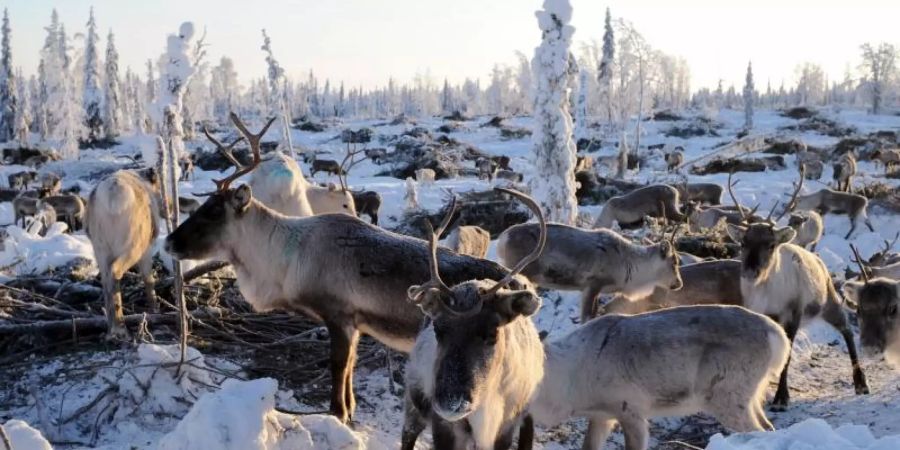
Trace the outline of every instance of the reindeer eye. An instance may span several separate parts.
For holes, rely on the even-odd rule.
[[[887,311],[887,315],[892,317],[897,315],[898,311],[898,306],[897,304],[893,304],[889,306]]]

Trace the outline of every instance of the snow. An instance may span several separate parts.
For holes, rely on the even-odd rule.
[[[275,411],[275,395],[278,389],[277,382],[269,377],[248,381],[226,380],[220,390],[203,395],[171,433],[167,434],[159,443],[158,450],[187,450],[200,448],[228,450],[301,450],[323,448],[342,450],[362,449],[363,443],[358,436],[332,416],[314,415],[297,417]]]
[[[52,450],[52,446],[37,429],[33,428],[26,422],[19,420],[11,420],[2,425],[6,433],[14,450]]]
[[[867,427],[859,425],[844,425],[834,428],[822,419],[808,419],[786,429],[773,432],[760,432],[732,435],[726,438],[719,434],[712,437],[706,450],[767,450],[771,449],[802,450],[895,450],[900,448],[900,435],[889,436],[878,439],[874,437]]]
[[[325,416],[291,416],[273,410],[321,411],[329,405],[311,400],[310,391],[330,388],[327,381],[310,387],[278,386],[271,379],[248,380],[236,364],[191,349],[181,377],[175,375],[178,354],[175,347],[145,344],[130,350],[99,351],[46,361],[35,355],[35,366],[13,386],[0,390],[0,418],[24,420],[52,441],[84,442],[83,448],[154,450],[162,443],[178,448],[294,448],[313,443],[312,448],[345,445],[349,448],[398,448],[403,417],[401,393],[393,394],[384,363],[359,364],[353,379],[359,403],[351,432]],[[880,361],[862,360],[873,393],[855,396],[850,380],[850,364],[840,335],[819,320],[804,326],[797,340],[791,370],[792,404],[786,413],[768,413],[779,432],[716,437],[709,448],[720,450],[820,448],[817,442],[804,440],[808,434],[832,437],[846,447],[820,447],[844,450],[898,448],[892,437],[900,433],[900,373]],[[12,263],[18,255],[29,255],[7,275],[38,274],[80,258],[94,260],[89,242],[82,232],[33,236],[14,226],[5,227],[9,235],[0,254],[0,268]],[[155,149],[154,137],[123,135],[122,144],[110,150],[83,150],[81,160],[50,164],[44,169],[64,172],[64,186],[80,185],[85,196],[100,178],[95,174],[124,166],[130,162],[116,156],[137,154],[144,148]],[[365,160],[353,168],[348,179],[352,188],[378,191],[382,196],[381,225],[388,229],[398,224],[405,209],[406,180],[376,175],[386,168]],[[668,138],[662,134],[672,123],[645,121],[641,145],[661,143],[685,148],[686,161],[702,156],[743,128],[743,110],[708,111],[723,124],[722,137]],[[736,194],[742,203],[759,204],[764,212],[777,200],[784,200],[797,176],[792,155],[785,157],[788,170],[737,174]],[[535,172],[530,162],[530,139],[501,140],[497,129],[477,126],[489,118],[477,117],[451,136],[491,154],[511,156],[513,169],[530,176]],[[534,321],[538,329],[556,337],[577,327],[579,293],[547,291]],[[825,234],[816,252],[840,279],[851,252],[843,236],[850,227],[846,216],[825,215]],[[417,186],[418,207],[436,212],[446,199],[445,188],[457,193],[489,188],[488,182],[460,177]],[[867,257],[900,228],[900,217],[872,207],[870,213],[876,232],[861,227],[850,240]],[[813,133],[783,132],[777,129],[796,122],[759,107],[754,113],[754,135],[796,137],[814,146],[834,145],[838,139]],[[536,431],[536,449],[580,449],[586,426],[583,421],[572,421],[555,429]],[[881,130],[900,130],[900,116],[871,116],[860,110],[825,111],[825,116],[856,127],[863,133]],[[291,130],[295,146],[322,151],[321,157],[340,160],[346,147],[333,138],[340,130],[333,127],[323,134]],[[696,415],[689,418],[665,418],[652,421],[650,449],[658,445],[656,440],[681,427],[709,419]],[[637,182],[665,182],[679,179],[666,173],[660,155],[654,155],[647,166],[627,176]],[[219,173],[197,169],[196,180],[178,183],[183,194],[210,191]],[[91,413],[59,427],[53,422],[59,414],[64,419],[108,389],[113,389]],[[97,441],[91,444],[90,434],[100,408],[108,402],[115,411],[113,423],[101,426]],[[855,186],[878,181],[897,186],[900,182],[882,177],[869,163],[860,163],[863,173]],[[412,125],[374,127],[377,136],[399,134]],[[339,125],[344,128],[370,127],[384,120],[347,120]],[[725,183],[728,174],[689,177],[691,181]],[[507,118],[508,125],[533,129],[532,117]],[[12,212],[8,203],[0,204],[0,223],[12,223]],[[444,122],[437,118],[419,118],[418,125],[432,130]],[[593,156],[615,156],[616,150],[610,143]],[[608,448],[621,448],[622,435],[614,432]],[[602,206],[579,206],[580,211],[597,216]],[[24,166],[2,166],[1,180]],[[432,443],[427,430],[416,448],[425,449]],[[337,179],[320,173],[311,182],[333,182]],[[6,400],[18,392],[26,392],[21,404]],[[820,188],[820,183],[806,183],[806,193]],[[199,140],[187,142],[190,150],[206,144]],[[267,139],[278,139],[280,131],[272,129]],[[72,366],[101,368],[73,372]],[[887,444],[868,442],[867,433]],[[810,417],[828,425],[808,425]],[[487,257],[496,260],[495,242]],[[35,386],[41,387],[36,396],[26,394]],[[822,181],[831,178],[828,167]],[[252,129],[260,122],[247,120]]]

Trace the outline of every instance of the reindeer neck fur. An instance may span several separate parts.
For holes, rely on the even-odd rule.
[[[298,277],[291,275],[298,271],[302,264],[306,252],[303,251],[303,236],[308,233],[308,228],[315,224],[313,218],[305,219],[285,216],[267,207],[254,199],[243,214],[229,225],[223,241],[222,256],[230,262],[235,269],[241,292],[250,304],[260,311],[269,310],[279,306],[279,302],[289,299],[293,287],[289,283]]]
[[[773,254],[769,265],[764,268],[754,280],[742,275],[740,281],[744,306],[753,311],[763,314],[778,314],[786,311],[791,303],[796,303],[796,307],[801,310],[811,303],[822,304],[829,298],[828,294],[830,283],[830,278],[824,265],[818,257],[802,248],[793,244],[782,244]]]
[[[634,299],[646,297],[653,292],[660,277],[668,268],[669,261],[658,256],[659,248],[655,245],[644,246],[626,243],[625,256],[621,259],[614,262],[625,270],[622,274],[624,277],[621,281],[623,288],[620,292],[627,297]],[[628,257],[628,253],[632,253],[632,257]]]

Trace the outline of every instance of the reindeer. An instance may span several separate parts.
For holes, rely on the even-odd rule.
[[[683,149],[681,150],[676,149],[675,151],[668,153],[664,154],[664,158],[667,165],[667,171],[671,173],[673,172],[677,172],[679,168],[684,161],[684,156]]]
[[[51,172],[47,172],[40,176],[41,189],[45,190],[48,195],[58,195],[61,191],[62,184],[60,175]]]
[[[850,193],[852,177],[857,173],[857,162],[855,157],[851,151],[843,155],[833,166],[833,178],[836,190]]]
[[[492,160],[487,158],[481,157],[475,163],[478,174],[478,179],[484,180],[493,181],[495,171],[497,170],[496,163]]]
[[[605,229],[586,230],[559,224],[549,224],[546,248],[541,257],[522,272],[528,279],[544,288],[582,291],[581,318],[582,323],[594,317],[597,311],[597,299],[600,294],[619,292],[630,297],[640,297],[649,293],[656,285],[676,290],[681,288],[682,282],[679,272],[679,258],[671,242],[665,241],[650,245],[638,245],[632,243],[613,231]],[[498,239],[497,252],[501,263],[508,267],[520,262],[539,235],[539,231],[534,224],[520,224],[511,227],[502,233]]]
[[[502,155],[497,156],[491,156],[490,158],[496,165],[498,169],[507,170],[512,171],[510,164],[511,160],[508,156]]]
[[[871,266],[882,266],[892,264],[896,262],[900,262],[900,255],[892,250],[900,238],[900,232],[896,232],[893,241],[883,240],[883,249],[871,255],[867,263]]]
[[[900,281],[879,277],[871,279],[866,273],[866,269],[860,263],[862,282],[847,281],[842,288],[850,303],[855,305],[858,314],[860,330],[860,340],[863,352],[873,354],[883,354],[888,362],[900,368],[900,315],[898,311],[900,307]],[[861,262],[858,252],[855,247],[851,247],[857,262]]]
[[[851,224],[851,228],[845,236],[847,240],[856,229],[860,220],[863,221],[870,231],[874,232],[874,228],[867,215],[867,208],[868,200],[864,196],[845,192],[841,192],[825,188],[815,193],[806,195],[802,195],[797,198],[794,209],[801,211],[815,211],[823,215],[828,213],[845,214],[849,217]]]
[[[694,306],[673,308],[634,316],[608,315],[591,321],[567,334],[544,344],[544,377],[528,410],[537,423],[549,427],[555,426],[574,416],[587,417],[589,424],[582,449],[601,449],[617,421],[623,428],[626,450],[643,450],[648,448],[648,419],[661,416],[684,415],[702,412],[712,415],[726,427],[737,432],[773,430],[762,407],[769,378],[784,367],[790,351],[789,342],[781,328],[769,318],[735,306]]]
[[[593,169],[594,165],[594,157],[587,155],[582,156],[577,156],[576,159],[575,172],[585,171],[589,171]]]
[[[741,257],[741,290],[744,306],[749,309],[772,317],[783,326],[789,340],[793,342],[803,320],[819,316],[840,332],[846,343],[853,370],[853,383],[857,394],[865,394],[869,392],[865,377],[858,363],[854,338],[841,305],[842,301],[832,284],[829,273],[824,264],[816,255],[791,243],[797,233],[789,227],[778,228],[773,223],[756,223],[745,226],[728,225],[727,230],[732,239],[742,244]],[[788,368],[785,364],[773,403],[773,409],[784,410],[789,403]]]
[[[404,199],[406,203],[405,207],[407,211],[414,211],[419,209],[418,197],[417,190],[417,184],[415,180],[411,177],[407,177],[405,181],[405,190]]]
[[[338,176],[343,174],[340,165],[337,161],[332,160],[320,159],[316,159],[312,161],[310,169],[311,173],[310,174],[311,177],[315,177],[315,174],[319,172],[324,172]]]
[[[259,134],[251,135],[236,114],[231,114],[231,119],[251,145],[253,162],[216,183],[217,188],[200,208],[166,238],[165,250],[179,259],[200,259],[213,258],[228,261],[234,267],[241,293],[256,310],[265,311],[277,308],[300,313],[325,324],[331,340],[330,364],[332,385],[331,412],[345,424],[351,417],[356,404],[352,384],[352,372],[360,333],[366,333],[395,350],[410,352],[423,318],[421,310],[404,300],[408,286],[424,283],[428,279],[427,262],[430,254],[428,242],[390,232],[366,223],[354,216],[343,214],[330,214],[308,217],[287,217],[254,199],[250,186],[229,187],[233,181],[255,169],[260,163]],[[500,280],[508,274],[508,270],[494,262],[456,254],[446,249],[437,251],[439,270],[450,284],[479,279]]]
[[[541,234],[534,249],[502,281],[472,280],[449,287],[442,281],[436,257],[437,239],[449,223],[454,211],[455,200],[437,231],[430,230],[431,257],[428,262],[432,277],[426,284],[410,286],[408,297],[422,308],[430,321],[418,336],[407,366],[406,377],[405,415],[401,449],[412,450],[430,415],[435,450],[467,448],[467,441],[473,442],[476,449],[507,449],[511,445],[516,426],[522,424],[519,448],[531,448],[532,423],[525,419],[526,408],[543,375],[543,349],[535,326],[529,318],[541,306],[541,299],[518,273],[532,261],[539,257],[546,240],[547,228],[540,207],[527,196],[516,195],[533,210],[540,223]]]
[[[724,189],[721,185],[714,183],[685,183],[687,182],[672,186],[678,190],[681,201],[685,202],[692,201],[700,204],[717,205],[721,204],[721,200]]]
[[[38,210],[38,205],[39,199],[28,197],[20,196],[12,199],[12,204],[14,215],[14,224],[18,225],[20,220],[23,228],[25,227],[25,221],[26,217],[32,217],[36,215]]]
[[[90,194],[85,221],[85,230],[92,244],[102,283],[108,327],[108,337],[115,339],[127,338],[127,331],[123,323],[122,303],[120,287],[121,278],[128,269],[137,264],[143,280],[145,297],[151,310],[158,310],[154,287],[155,282],[152,271],[152,245],[158,234],[157,216],[160,212],[154,188],[137,174],[128,171],[120,170],[103,179]]]
[[[800,167],[804,169],[805,173],[805,178],[809,180],[817,180],[821,179],[822,174],[824,170],[824,164],[822,161],[814,160],[816,161],[804,162],[801,163]]]
[[[683,223],[686,217],[680,210],[680,196],[677,189],[668,185],[658,184],[639,188],[627,194],[611,198],[607,202],[593,226],[597,227],[610,228],[615,221],[622,227],[632,227],[642,223],[644,216],[661,217]]]
[[[31,182],[36,181],[38,175],[36,171],[20,171],[12,174],[8,176],[8,184],[9,188],[19,190],[26,190]]]
[[[881,162],[884,166],[884,173],[886,174],[892,171],[895,165],[900,165],[900,149],[885,149],[887,150],[877,149],[870,155],[870,159]]]
[[[819,241],[823,234],[824,226],[822,217],[814,211],[810,210],[802,213],[794,213],[790,215],[788,225],[796,231],[796,236],[791,243],[814,252]]]
[[[375,164],[380,164],[380,161],[384,159],[387,155],[387,150],[383,148],[375,148],[371,149],[365,149],[364,152],[365,156],[369,159]]]
[[[178,163],[180,168],[181,174],[180,181],[185,181],[194,180],[194,169],[195,171],[194,163],[190,155],[186,154],[182,154],[178,159]]]
[[[71,231],[75,231],[79,230],[84,222],[85,218],[85,212],[86,206],[82,198],[77,195],[57,195],[47,196],[41,200],[53,206],[57,214],[63,216],[65,222]]]
[[[666,287],[655,287],[651,294],[640,298],[629,298],[621,294],[617,295],[608,303],[602,307],[601,314],[637,314],[665,308],[681,306],[725,304],[743,306],[742,296],[740,288],[740,278],[741,264],[739,260],[722,260],[704,261],[680,266],[679,270],[683,285],[680,290],[671,290]]]
[[[490,233],[478,226],[459,226],[450,232],[446,240],[446,246],[452,250],[458,253],[479,258],[486,258],[490,241]]]
[[[256,198],[277,211],[290,216],[305,217],[315,214],[336,213],[356,214],[355,206],[351,195],[345,190],[339,190],[333,184],[326,187],[317,186],[308,182],[296,161],[280,153],[276,153],[261,162],[258,168],[253,171],[249,184],[256,194]],[[243,167],[231,153],[232,148],[244,139],[243,135],[227,146],[225,146],[204,129],[207,137],[226,158],[240,171]]]
[[[424,168],[415,170],[415,178],[417,182],[421,184],[426,186],[433,185],[435,181],[436,177],[436,172],[432,169]]]
[[[378,225],[378,215],[382,202],[382,197],[377,191],[351,191],[355,208],[360,216],[364,214],[368,215],[372,224],[374,225]]]

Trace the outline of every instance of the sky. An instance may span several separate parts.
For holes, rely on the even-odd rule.
[[[90,6],[94,7],[103,48],[109,28],[115,33],[121,68],[130,67],[143,75],[147,58],[157,59],[164,49],[167,34],[174,33],[182,21],[193,21],[199,30],[206,29],[211,63],[226,55],[233,59],[243,83],[266,74],[261,32],[264,27],[270,35],[275,56],[291,77],[299,78],[312,68],[318,76],[368,88],[386,84],[389,76],[405,82],[418,74],[428,75],[440,84],[445,77],[456,83],[473,76],[486,80],[494,63],[514,64],[516,50],[531,56],[541,37],[533,12],[541,7],[542,0],[166,0],[3,0],[12,20],[14,64],[28,74],[35,73],[51,10],[56,7],[69,34],[83,32]],[[686,59],[691,68],[692,89],[715,86],[720,79],[741,89],[748,60],[753,62],[757,88],[763,90],[768,80],[776,89],[783,81],[788,87],[795,82],[795,67],[802,62],[820,63],[831,80],[842,79],[847,67],[856,70],[860,43],[886,41],[900,46],[900,0],[753,0],[573,0],[574,50],[577,55],[582,43],[602,39],[604,10],[609,6],[614,17],[630,20],[654,48]]]

